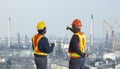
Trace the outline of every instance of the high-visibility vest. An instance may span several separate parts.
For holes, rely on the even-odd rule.
[[[38,44],[42,37],[45,37],[43,35],[37,34],[34,36],[33,35],[32,42],[34,49],[34,54],[45,56],[49,55],[48,54],[44,52],[42,52],[39,48]]]
[[[86,49],[86,36],[83,32],[79,32],[74,34],[77,35],[79,37],[79,41],[78,46],[80,47],[78,47],[82,53],[85,53],[86,52],[85,47]],[[80,55],[79,54],[75,52],[70,52],[69,50],[70,57],[73,58],[80,58],[82,56]]]

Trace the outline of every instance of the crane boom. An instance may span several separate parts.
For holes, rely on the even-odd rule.
[[[104,22],[111,30],[112,32],[113,28],[108,22],[104,20]]]
[[[110,28],[111,32],[111,40],[112,48],[112,52],[114,52],[114,31],[112,25],[111,25],[106,21],[104,19],[104,23]]]

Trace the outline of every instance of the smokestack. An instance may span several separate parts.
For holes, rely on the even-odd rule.
[[[91,22],[90,35],[90,47],[93,46],[93,14],[91,14]],[[90,48],[89,47],[89,49],[90,49]]]
[[[10,41],[12,40],[10,40],[11,28],[11,18],[9,16],[8,25],[8,47],[10,47]]]
[[[17,33],[18,41],[17,45],[18,43],[18,47],[20,47],[20,35],[21,34]]]

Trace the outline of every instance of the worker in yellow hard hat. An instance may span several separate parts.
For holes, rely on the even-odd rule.
[[[48,40],[45,36],[44,34],[46,33],[46,23],[44,21],[40,21],[40,23],[39,21],[36,27],[38,32],[38,33],[33,36],[32,39],[32,45],[34,52],[34,57],[35,55],[34,59],[37,69],[47,69],[47,57],[50,52],[52,52],[55,45],[54,43],[51,43],[51,46],[48,41]]]
[[[86,56],[87,58],[88,54],[87,54],[85,49],[86,47],[86,39],[87,41],[85,33],[81,31],[82,23],[79,19],[74,19],[76,20],[73,20],[72,24],[72,28],[68,27],[65,29],[70,30],[74,33],[72,37],[70,42],[68,51],[70,55],[69,68],[70,69],[84,69],[85,59]]]

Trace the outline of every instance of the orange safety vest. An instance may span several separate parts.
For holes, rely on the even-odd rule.
[[[40,41],[42,37],[45,37],[43,35],[37,34],[34,36],[33,35],[32,42],[34,49],[34,54],[45,56],[49,55],[48,54],[44,52],[41,52],[38,46],[38,42]]]
[[[79,37],[79,41],[78,46],[80,47],[78,47],[82,53],[85,53],[86,52],[85,47],[86,49],[86,36],[83,32],[79,32],[74,34],[77,35]],[[80,55],[79,54],[75,52],[70,52],[69,50],[70,57],[73,58],[80,58],[82,56]]]

